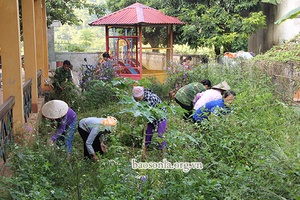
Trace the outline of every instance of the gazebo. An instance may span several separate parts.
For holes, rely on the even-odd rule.
[[[148,49],[155,49],[143,47],[142,40],[143,37],[142,32],[142,27],[167,27],[166,36],[167,34],[168,41],[165,48],[155,48],[158,49],[165,49],[166,53],[166,62],[168,63],[173,60],[173,25],[181,25],[185,24],[175,17],[168,16],[158,10],[152,8],[139,3],[135,3],[125,8],[100,18],[88,24],[91,26],[105,26],[106,44],[106,50],[113,58],[113,62],[118,74],[123,77],[128,77],[137,80],[142,79],[143,61],[143,50]]]

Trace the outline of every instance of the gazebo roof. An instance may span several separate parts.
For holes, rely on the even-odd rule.
[[[122,26],[135,25],[140,24],[144,26],[147,25],[151,26],[160,25],[181,25],[185,24],[178,19],[178,18],[165,15],[165,14],[160,11],[144,5],[139,3],[135,3],[125,8],[102,17],[88,24],[91,26],[102,26],[109,25]]]

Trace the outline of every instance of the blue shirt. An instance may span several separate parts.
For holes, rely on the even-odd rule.
[[[227,114],[231,111],[230,108],[225,105],[224,100],[225,99],[217,99],[219,100],[214,100],[207,103],[203,106],[197,109],[193,116],[194,121],[200,121],[204,119],[208,119],[208,117],[211,113],[215,113],[218,115],[223,114],[223,115]]]

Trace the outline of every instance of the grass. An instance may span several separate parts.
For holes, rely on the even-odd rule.
[[[299,188],[300,184],[299,173],[300,166],[299,157],[300,133],[299,116],[287,103],[280,101],[270,80],[264,73],[252,66],[231,68],[213,65],[204,69],[200,67],[190,72],[187,80],[191,82],[199,79],[198,76],[210,79],[215,83],[226,80],[237,93],[233,114],[222,117],[212,117],[200,126],[195,124],[183,121],[177,104],[173,101],[168,106],[176,108],[168,116],[168,125],[165,137],[168,147],[164,157],[169,163],[182,162],[199,162],[203,163],[203,169],[192,169],[187,173],[182,170],[158,169],[133,169],[131,165],[132,158],[141,163],[141,151],[143,121],[128,113],[119,113],[125,109],[137,112],[127,104],[119,104],[118,98],[92,109],[83,110],[77,113],[79,119],[91,116],[103,117],[109,115],[115,116],[119,121],[116,131],[107,138],[108,153],[98,162],[87,161],[83,159],[83,143],[78,133],[74,134],[74,151],[71,161],[66,161],[66,151],[47,145],[48,133],[49,129],[44,123],[40,129],[39,138],[31,147],[14,146],[14,155],[11,161],[15,176],[2,182],[2,188],[9,192],[8,199],[114,199],[298,199],[300,193]],[[162,162],[160,151],[156,148],[159,141],[156,133],[153,138],[153,142],[147,153],[148,157],[147,162]],[[161,85],[151,85],[158,93],[164,91],[168,83]],[[100,96],[99,90],[94,90]]]

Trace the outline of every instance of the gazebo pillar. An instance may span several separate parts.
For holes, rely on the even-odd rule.
[[[105,30],[106,42],[106,52],[109,52],[109,30],[108,26],[105,26]]]
[[[172,25],[168,25],[167,28],[167,37],[168,39],[166,53],[166,59],[167,57],[166,62],[167,62],[166,65],[167,63],[166,67],[169,63],[173,63],[173,27]]]
[[[140,75],[139,73],[141,79],[142,76],[142,69],[143,71],[142,66],[142,59],[143,55],[142,40],[142,25],[139,25],[139,58],[136,60],[139,60],[140,66],[139,64]]]

